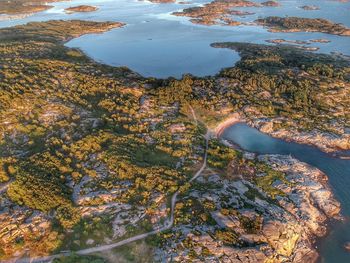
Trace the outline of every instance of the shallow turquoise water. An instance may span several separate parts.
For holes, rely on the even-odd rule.
[[[277,154],[290,155],[299,160],[318,168],[328,175],[329,182],[337,199],[341,202],[342,208],[342,213],[346,218],[345,222],[336,222],[331,224],[329,234],[317,243],[318,249],[321,256],[320,262],[331,263],[350,263],[350,253],[345,251],[343,247],[345,242],[350,241],[350,225],[349,221],[350,215],[350,160],[344,160],[330,156],[314,147],[281,140],[273,138],[256,130],[243,123],[239,123],[230,127],[224,131],[222,137],[237,144],[242,148],[249,151],[265,154]]]

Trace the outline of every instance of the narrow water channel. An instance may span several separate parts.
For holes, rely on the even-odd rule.
[[[350,263],[350,253],[343,248],[345,242],[350,241],[350,160],[344,160],[339,158],[335,158],[325,153],[314,147],[297,143],[289,142],[271,137],[243,123],[239,123],[226,129],[222,135],[222,138],[229,140],[238,145],[245,150],[262,154],[277,154],[290,155],[301,161],[316,167],[328,175],[330,185],[332,188],[337,199],[341,202],[342,208],[342,213],[346,218],[345,222],[336,222],[332,224],[331,229],[327,236],[318,243],[318,250],[320,254],[320,262],[331,263]]]

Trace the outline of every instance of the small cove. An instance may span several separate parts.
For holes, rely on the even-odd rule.
[[[329,183],[336,197],[340,202],[342,206],[342,214],[345,218],[345,222],[333,222],[330,226],[330,230],[326,237],[322,238],[317,244],[320,255],[320,262],[330,262],[345,263],[350,262],[350,253],[343,248],[344,243],[350,240],[350,224],[349,220],[350,214],[350,160],[344,160],[335,158],[328,154],[323,152],[312,146],[289,142],[271,137],[256,130],[243,123],[238,123],[226,129],[221,136],[222,138],[230,141],[238,145],[245,150],[262,154],[275,154],[290,155],[299,160],[315,167],[326,173],[329,179]]]
[[[226,42],[230,41],[266,44],[265,40],[272,39],[301,40],[319,39],[323,38],[330,39],[330,43],[313,43],[309,46],[321,48],[316,52],[324,53],[341,52],[350,56],[350,38],[320,33],[309,33],[305,32],[291,33],[272,33],[259,26],[239,26],[235,27],[194,25],[186,18],[171,16],[172,12],[204,3],[209,1],[192,1],[189,5],[173,4],[153,4],[146,1],[114,0],[72,0],[74,1],[52,3],[55,7],[47,11],[38,13],[28,17],[7,21],[0,21],[0,28],[22,24],[33,21],[45,21],[55,19],[77,19],[101,21],[111,20],[125,22],[125,27],[100,34],[85,35],[67,43],[67,47],[75,47],[79,48],[96,61],[114,66],[126,66],[144,76],[162,78],[173,77],[180,78],[184,74],[188,73],[198,76],[214,75],[223,68],[233,66],[239,59],[239,55],[232,50],[211,48],[210,44],[214,42]],[[229,128],[224,132],[223,137],[236,143],[246,150],[261,153],[270,153],[289,154],[302,161],[317,167],[328,175],[330,184],[336,196],[342,205],[342,212],[346,219],[345,223],[339,222],[330,224],[330,233],[317,244],[321,257],[320,262],[350,262],[350,254],[343,249],[343,243],[350,240],[350,160],[342,160],[324,153],[313,147],[275,139],[243,124],[238,124]],[[349,12],[350,8],[350,3],[341,3],[337,1],[313,0],[280,0],[281,8],[266,7],[262,8],[236,8],[240,10],[256,12],[254,16],[234,17],[237,21],[250,22],[258,18],[271,15],[286,16],[321,17],[350,26]],[[98,11],[90,13],[77,13],[70,15],[64,13],[64,8],[81,4],[95,5],[99,7]],[[316,5],[321,8],[317,11],[307,11],[297,8],[303,5]]]
[[[266,44],[265,40],[280,39],[306,41],[313,39],[329,39],[330,43],[310,43],[307,47],[318,47],[320,53],[340,52],[350,56],[349,37],[345,37],[314,32],[276,33],[268,32],[264,27],[251,25],[229,26],[204,26],[191,23],[188,18],[174,16],[170,13],[190,7],[202,5],[209,2],[209,0],[190,1],[186,4],[175,3],[163,4],[155,4],[147,1],[125,0],[114,1],[110,0],[75,0],[67,2],[58,2],[52,3],[54,8],[20,19],[0,21],[0,27],[7,27],[22,24],[33,21],[45,21],[55,19],[78,19],[100,21],[119,21],[127,24],[124,28],[112,30],[99,35],[87,35],[74,39],[66,44],[69,47],[79,48],[96,61],[113,66],[125,66],[146,77],[166,78],[171,77],[181,78],[183,74],[192,74],[199,77],[217,74],[222,68],[231,67],[240,59],[236,51],[212,48],[210,44],[216,42],[244,42]],[[258,18],[271,15],[288,16],[300,16],[314,18],[321,17],[350,26],[348,11],[350,7],[350,2],[342,3],[335,1],[295,0],[280,0],[281,7],[247,7],[234,9],[254,12],[255,14],[242,17],[236,15],[232,19],[243,22],[251,22]],[[67,14],[63,11],[66,7],[84,4],[96,6],[99,8],[96,12]],[[299,6],[312,4],[319,6],[321,10],[311,11],[302,10]]]

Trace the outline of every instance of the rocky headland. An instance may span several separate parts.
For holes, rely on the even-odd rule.
[[[350,29],[342,24],[334,23],[328,20],[319,18],[313,18],[291,17],[283,17],[271,16],[269,17],[263,18],[255,20],[258,25],[262,25],[268,28],[272,32],[318,32],[337,35],[344,36],[350,36]]]
[[[78,5],[80,6],[75,6],[64,9],[66,10],[64,11],[68,14],[79,12],[92,12],[98,10],[98,8],[94,6],[84,5]]]
[[[317,6],[313,5],[303,5],[305,6],[301,6],[300,8],[306,10],[311,10],[309,11],[314,10],[319,10],[321,9]]]
[[[39,12],[41,12],[49,9],[53,7],[47,4],[49,3],[58,2],[62,0],[11,0],[8,1],[1,1],[0,4],[0,15],[2,14],[6,15],[7,18],[10,19],[18,18],[18,16],[29,15]]]
[[[327,183],[327,177],[320,171],[288,156],[272,155],[257,155],[230,147],[229,143],[207,135],[207,125],[218,134],[228,126],[242,120],[266,133],[282,137],[282,131],[293,141],[305,133],[307,142],[328,148],[350,148],[343,140],[348,138],[349,62],[342,57],[310,53],[288,46],[273,46],[244,43],[215,43],[212,47],[232,49],[240,53],[241,59],[235,66],[223,70],[215,76],[202,78],[186,75],[181,79],[146,79],[127,69],[102,65],[86,57],[80,50],[68,48],[63,45],[67,41],[82,34],[103,32],[124,25],[116,22],[73,21],[32,22],[25,25],[0,29],[0,91],[0,195],[0,253],[1,259],[48,255],[68,250],[76,251],[117,242],[164,227],[174,209],[174,226],[147,238],[147,248],[152,261],[166,259],[177,261],[215,261],[229,262],[233,259],[249,262],[313,262],[318,257],[312,241],[326,232],[328,218],[339,218],[340,205],[335,199]],[[169,207],[169,199],[179,194],[175,208]],[[314,130],[323,135],[315,142]],[[190,180],[199,170],[201,175],[194,181]],[[132,248],[137,250],[139,243],[134,243]],[[325,135],[329,135],[329,142],[325,143]]]
[[[231,161],[224,176],[219,172],[212,170],[205,172],[202,177],[198,178],[196,184],[187,194],[183,201],[177,205],[178,212],[177,223],[170,233],[162,235],[161,248],[156,250],[156,259],[170,258],[176,262],[181,262],[196,259],[207,261],[219,259],[223,262],[229,262],[233,259],[244,262],[316,262],[318,255],[314,247],[315,238],[325,235],[326,231],[326,221],[332,218],[339,218],[340,205],[334,198],[327,184],[327,177],[318,170],[287,156],[273,155],[259,155],[243,152],[243,162],[257,162],[261,165],[265,164],[272,168],[269,172],[256,173],[254,165],[244,167],[238,165],[236,161]],[[191,218],[186,217],[186,211],[192,211]],[[206,208],[203,211],[197,208],[202,206]],[[273,191],[277,195],[271,200]]]
[[[331,153],[335,153],[339,151],[344,151],[350,149],[350,134],[345,130],[341,127],[338,127],[337,133],[331,133],[316,129],[307,132],[300,131],[295,125],[295,128],[282,129],[276,128],[283,119],[270,119],[265,116],[253,117],[251,110],[247,108],[243,115],[245,115],[248,124],[264,133],[268,134],[276,138],[279,138],[288,141],[293,141],[298,143],[311,145],[315,146],[321,150],[325,152]]]
[[[249,12],[243,11],[232,10],[232,8],[237,7],[256,7],[261,5],[254,2],[243,0],[215,0],[203,6],[187,8],[180,12],[174,12],[173,15],[180,16],[189,17],[191,22],[198,24],[209,25],[217,25],[219,24],[232,26],[236,26],[240,24],[240,22],[234,21],[230,16],[235,15],[243,16],[253,14]]]
[[[325,57],[299,50],[295,47],[282,45],[274,46],[265,46],[252,44],[232,43],[216,43],[213,47],[230,48],[238,51],[242,57],[242,64],[238,64],[244,71],[251,70],[250,84],[246,86],[253,95],[233,96],[235,100],[241,101],[241,99],[255,101],[239,109],[239,114],[249,125],[278,138],[314,145],[326,152],[333,152],[350,149],[350,135],[348,125],[348,108],[345,106],[349,104],[350,85],[347,79],[349,59],[339,56],[326,56],[330,60],[326,62]],[[276,87],[274,83],[290,82],[285,78],[289,75],[292,79],[299,78],[301,86],[294,86],[292,93],[301,88],[303,80],[314,84],[307,84],[306,90],[300,91],[299,95],[305,92],[309,92],[309,97],[298,110],[292,108],[297,108],[300,97],[296,97],[293,105],[287,106],[291,101],[287,98],[291,93],[285,93],[287,97],[280,96],[279,92],[270,90],[270,87]],[[322,60],[325,65],[329,65],[331,69],[340,72],[342,67],[345,66],[344,77],[336,78],[332,81],[325,81],[324,77],[314,79],[315,69],[307,70],[306,59],[314,60],[318,66],[317,58]],[[238,74],[236,70],[227,69],[220,74],[222,78],[217,82],[218,92],[227,90],[228,85],[236,85],[227,78],[231,73]],[[276,63],[280,65],[271,71],[263,71],[269,67],[270,63]],[[280,108],[284,111],[288,109],[289,114],[275,114],[275,109]],[[259,85],[254,81],[256,77],[265,78]],[[304,110],[309,107],[313,107],[310,111],[316,110],[315,114]],[[287,69],[292,65],[297,67],[290,71]],[[263,48],[265,53],[260,55],[259,51]],[[294,60],[291,56],[297,57],[299,61]],[[309,122],[310,118],[314,119],[313,124]],[[325,121],[329,117],[334,121]],[[281,80],[282,75],[286,80]],[[261,72],[255,74],[256,70]],[[245,59],[249,63],[244,63]],[[317,110],[321,114],[316,114]]]

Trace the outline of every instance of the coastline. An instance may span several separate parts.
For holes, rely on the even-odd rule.
[[[307,133],[294,130],[289,130],[281,129],[273,130],[273,120],[251,119],[247,117],[244,117],[244,113],[236,112],[220,122],[212,129],[216,137],[219,137],[223,134],[224,130],[237,123],[241,122],[245,123],[251,127],[256,129],[263,133],[264,133],[273,137],[279,139],[289,142],[293,142],[307,145],[315,147],[323,152],[331,155],[336,158],[346,159],[350,159],[350,136],[344,135],[341,137],[335,137],[334,135],[320,132],[315,130],[313,130]]]
[[[335,197],[334,193],[328,181],[328,175],[321,171],[317,168],[289,156],[270,154],[263,154],[253,153],[258,158],[264,157],[277,160],[277,162],[271,162],[276,164],[280,161],[283,165],[289,169],[293,170],[294,162],[304,166],[304,171],[303,180],[296,180],[297,184],[291,187],[291,192],[298,191],[307,192],[306,199],[302,200],[299,209],[308,204],[314,207],[310,213],[316,213],[312,216],[318,220],[303,219],[303,217],[295,214],[292,218],[297,220],[302,226],[304,233],[301,234],[292,251],[292,255],[293,259],[302,259],[301,255],[308,258],[308,262],[319,262],[320,256],[319,244],[328,236],[331,231],[331,226],[345,220],[341,213],[341,204]],[[240,114],[235,113],[221,122],[213,129],[216,137],[222,141],[226,146],[248,153],[239,146],[229,140],[222,139],[221,136],[226,129],[240,122],[246,123],[251,126],[245,119],[240,117]],[[296,211],[293,203],[284,201],[286,209],[292,216]],[[317,194],[313,193],[314,182],[322,186]],[[279,139],[286,140],[277,137],[270,133],[269,135]],[[309,143],[307,144],[319,148],[316,145]],[[309,183],[305,183],[305,180],[310,180]],[[292,142],[301,143],[291,139]]]
[[[69,2],[72,0],[45,0],[47,1],[33,2],[33,3],[29,1],[26,3],[25,1],[19,6],[14,10],[10,12],[4,11],[3,10],[0,14],[0,21],[14,20],[18,19],[22,19],[33,15],[37,13],[44,12],[53,8],[54,8],[54,6],[48,4],[59,2]],[[20,9],[24,7],[27,7],[27,9],[23,10]],[[16,1],[11,1],[14,2]]]
[[[213,130],[209,129],[209,132],[212,132],[219,138],[227,128],[232,126],[236,124],[236,123],[243,122],[247,123],[247,120],[241,117],[243,114],[242,115],[238,113],[234,113],[230,115],[229,116],[229,117],[225,119],[216,126]],[[305,235],[309,238],[303,238],[305,239],[299,238],[302,240],[299,242],[298,240],[297,247],[294,249],[299,251],[299,249],[304,253],[299,253],[299,257],[301,255],[305,256],[306,255],[314,256],[315,254],[311,252],[305,253],[305,249],[310,247],[309,246],[304,244],[307,243],[313,243],[313,239],[318,236],[317,234],[313,233],[313,234],[309,236],[309,232],[305,233],[301,231],[298,231],[304,235]],[[327,180],[320,180],[323,178],[327,179],[327,177],[324,173],[320,175],[315,177],[315,180],[312,181],[323,185],[322,189],[329,193],[330,191]],[[328,228],[326,221],[316,221],[320,223],[320,226],[317,225],[317,227],[315,231],[321,231],[319,232],[315,232],[317,233],[321,233],[320,235],[327,232],[321,230],[323,229],[324,230],[327,226]],[[266,156],[268,158],[276,158],[277,162],[279,160],[285,160],[291,162],[294,160],[286,158],[282,156],[264,155],[265,156],[259,155],[258,157],[262,157]],[[287,214],[285,218],[287,223],[292,222],[296,224],[299,223],[304,223],[304,220],[302,217],[299,221],[293,219],[295,217],[291,216],[287,218]],[[314,191],[313,185],[304,185],[302,186],[306,188],[305,189],[301,188],[300,191],[303,192],[303,190],[310,191]],[[316,205],[310,201],[313,206],[312,207],[316,209],[322,210],[319,204],[321,203],[316,202]],[[274,234],[274,226],[276,225],[271,224],[268,230],[272,232],[266,232]],[[292,232],[292,239],[294,238],[293,234],[297,233],[299,233],[295,230],[300,228],[294,228]],[[307,174],[303,174],[302,180],[303,179],[307,179]],[[312,167],[308,167],[310,168],[304,170],[307,172],[312,169],[314,168]],[[295,208],[293,208],[289,213],[293,215],[293,213]],[[310,199],[306,199],[315,201],[315,198],[311,196]],[[304,243],[299,246],[298,246],[301,241],[305,241],[305,243]],[[277,240],[276,242],[279,243],[284,242],[284,241]],[[279,219],[278,217],[274,217],[270,217],[274,219]],[[312,261],[316,260],[313,256],[311,261]],[[328,218],[334,214],[332,213],[331,212]],[[256,202],[258,206],[262,204],[259,204],[257,200]],[[324,211],[322,212],[328,216],[328,214]],[[268,239],[270,239],[270,235],[267,235]],[[295,189],[292,185],[290,188],[294,189]],[[290,218],[294,220],[293,221],[289,221]],[[299,185],[299,181],[297,181],[298,186]],[[277,210],[272,210],[272,212],[276,211]],[[329,198],[329,195],[325,196]],[[305,228],[301,228],[302,231]],[[284,248],[284,244],[282,248],[283,250]],[[283,238],[285,240],[289,240],[284,238]],[[308,220],[306,219],[305,219],[306,222]],[[318,173],[314,174],[318,175]],[[289,204],[288,202],[287,200],[287,204]],[[267,206],[264,207],[268,208]],[[284,210],[288,211],[287,209]],[[272,164],[274,164],[273,161]],[[313,222],[310,223],[313,224]]]
[[[0,22],[3,21],[9,21],[19,19],[23,19],[31,16],[35,14],[35,12],[33,12],[31,13],[16,14],[10,15],[12,14],[0,14]]]
[[[231,114],[230,116],[226,118],[222,121],[217,124],[212,130],[212,132],[215,136],[215,137],[219,138],[225,130],[231,126],[240,122],[245,122],[245,119],[242,118],[240,114],[236,112],[236,113]]]
[[[348,151],[350,146],[350,136],[345,136],[337,138],[333,134],[321,133],[320,131],[314,130],[307,132],[300,132],[293,129],[288,131],[284,129],[273,130],[273,122],[266,122],[258,120],[256,121],[252,120],[248,120],[246,123],[250,126],[258,130],[263,133],[267,134],[275,138],[281,139],[289,142],[293,142],[313,146],[317,148],[323,152],[330,154],[338,154],[344,151]]]

